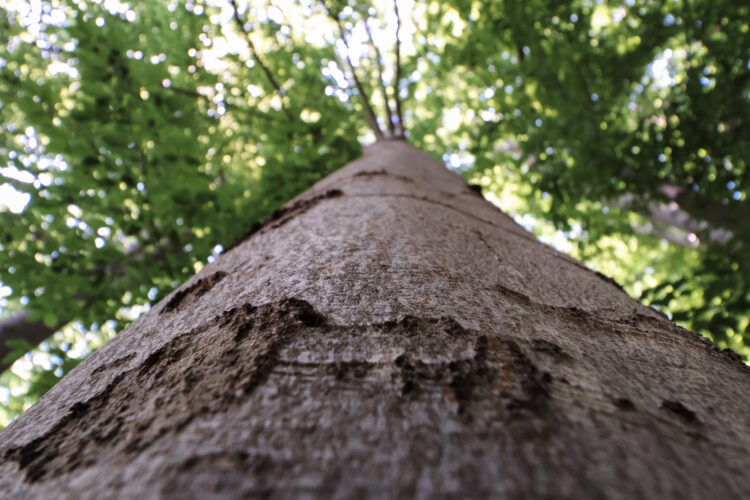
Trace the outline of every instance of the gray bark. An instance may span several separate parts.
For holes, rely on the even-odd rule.
[[[77,367],[35,405],[0,434],[0,498],[291,498],[473,497],[518,498],[741,498],[750,488],[750,401],[750,370],[742,362],[627,296],[615,283],[537,241],[431,157],[398,140],[375,144],[363,157],[315,185]]]

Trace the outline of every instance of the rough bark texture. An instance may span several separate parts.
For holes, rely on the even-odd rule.
[[[397,140],[374,145],[365,155],[301,195],[74,370],[31,409],[0,434],[0,498],[132,498],[321,497],[354,498],[466,496],[504,498],[740,498],[750,490],[750,402],[750,371],[741,361],[628,297],[615,283],[537,241],[432,158]]]

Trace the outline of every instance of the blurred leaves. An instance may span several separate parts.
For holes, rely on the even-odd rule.
[[[417,144],[438,154],[484,186],[503,209],[524,219],[549,241],[562,240],[572,254],[614,277],[635,295],[673,315],[674,319],[747,357],[748,317],[750,218],[747,196],[749,148],[747,118],[750,114],[750,7],[735,1],[700,2],[646,1],[605,2],[533,0],[526,2],[453,2],[434,9],[427,33],[444,44],[427,43],[422,50],[426,67],[419,85],[430,91],[434,116],[431,124],[418,127]],[[437,78],[451,83],[444,86],[434,83]]]

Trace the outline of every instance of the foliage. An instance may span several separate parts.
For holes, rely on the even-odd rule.
[[[20,414],[57,383],[62,376],[70,371],[89,354],[100,347],[115,334],[113,321],[82,334],[80,325],[69,325],[34,349],[26,348],[21,358],[13,366],[13,370],[7,370],[0,375],[0,427],[4,427],[14,418]]]
[[[366,103],[353,81],[347,53],[383,131],[388,129],[384,109],[400,100],[409,140],[483,186],[485,195],[543,238],[620,281],[631,293],[673,315],[675,319],[746,356],[750,311],[747,206],[750,98],[750,7],[731,1],[473,1],[468,0],[400,2],[401,80],[396,82],[395,13],[391,3],[317,2],[278,0],[247,3],[219,0],[142,2],[46,0],[35,4],[0,3],[0,22],[7,37],[0,49],[0,256],[0,301],[5,317],[25,308],[51,326],[73,323],[3,376],[6,420],[25,407],[94,348],[198,270],[253,224],[316,181],[360,154],[361,144],[375,139],[367,125]],[[344,46],[332,16],[340,20],[350,50]],[[372,46],[365,37],[364,18],[374,37]],[[28,195],[26,205],[2,200]]]
[[[750,7],[737,2],[561,2],[538,0],[526,2],[492,2],[481,6],[476,2],[456,1],[435,10],[434,18],[442,20],[443,31],[428,31],[444,43],[426,43],[422,59],[428,63],[420,84],[430,88],[433,112],[460,117],[437,131],[438,141],[458,163],[472,163],[467,173],[497,192],[503,178],[511,178],[526,199],[514,206],[499,198],[500,205],[509,211],[545,220],[574,239],[575,255],[590,264],[612,262],[612,237],[632,246],[626,255],[616,255],[621,268],[602,268],[646,301],[672,314],[674,319],[747,356],[750,270],[747,259],[750,231],[747,194],[749,149],[746,123],[750,105],[750,40],[748,18]],[[429,148],[434,132],[424,126],[422,146]],[[662,239],[687,248],[665,248]],[[442,79],[451,85],[435,86]]]

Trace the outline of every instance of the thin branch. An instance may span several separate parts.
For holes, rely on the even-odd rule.
[[[50,337],[58,330],[64,326],[67,322],[60,322],[52,328],[48,327],[41,321],[33,321],[29,319],[29,311],[22,311],[0,321],[0,372],[4,371],[9,368],[14,361],[21,356],[9,356],[15,351],[7,341],[22,340],[35,347],[44,340]]]
[[[141,194],[145,200],[145,205],[149,207],[147,214],[148,219],[148,223],[153,232],[155,241],[160,244],[164,241],[165,237],[155,222],[153,214],[153,208],[154,206],[151,195],[151,190],[147,181],[149,162],[142,148],[139,152],[140,154],[139,169],[143,180],[146,185]],[[164,268],[171,279],[175,281],[178,277],[174,269],[171,265],[169,259],[164,259]],[[166,241],[174,242],[168,239]]]
[[[348,86],[352,86],[352,81],[344,69],[346,65],[342,60],[340,56],[334,52],[333,57],[338,68],[340,68],[347,82]],[[377,123],[377,119],[372,115],[368,113],[365,117],[368,126],[373,132],[377,134],[376,129],[380,130],[379,126]],[[337,80],[334,80],[334,84],[336,85],[337,89],[349,95],[347,91],[347,87],[343,87],[339,84]]]
[[[402,72],[400,48],[400,39],[399,37],[401,25],[401,21],[398,6],[398,0],[394,0],[395,15],[397,20],[396,29],[396,76],[394,84],[396,107],[401,137],[405,137],[405,132],[400,93],[400,84]]]
[[[24,169],[28,172],[34,177],[34,181],[30,182],[24,182],[12,177],[7,176],[4,174],[0,173],[0,182],[9,184],[15,188],[18,191],[29,194],[36,194],[38,188],[34,187],[34,182],[38,182],[38,176],[35,175],[28,170]]]
[[[245,24],[240,17],[236,0],[229,0],[234,10],[234,18],[241,30],[246,36],[248,46],[255,61],[260,67],[263,72],[270,83],[276,91],[281,101],[281,106],[282,110],[290,121],[294,120],[293,116],[284,104],[284,98],[286,94],[269,69],[261,59],[251,38],[251,33],[245,28]]]
[[[186,96],[201,99],[206,99],[209,97],[194,90],[178,87],[170,84],[169,86],[162,85],[162,89],[168,90],[178,94]]]
[[[381,54],[379,49],[375,43],[366,18],[364,21],[364,25],[369,41],[370,46],[374,50],[378,73],[378,78],[383,96],[385,109],[386,111],[388,123],[388,127],[391,137],[395,137],[395,126],[389,97],[387,91],[386,85],[383,76],[383,66],[381,60]]]
[[[365,106],[368,116],[368,123],[375,135],[377,140],[383,139],[384,135],[377,122],[377,117],[362,84],[357,75],[349,54],[349,47],[343,27],[337,13],[335,16],[326,5],[324,0],[320,0],[322,4],[329,16],[335,21],[338,28],[341,39],[344,44],[346,49],[345,54],[348,65],[352,74],[353,79]]]

